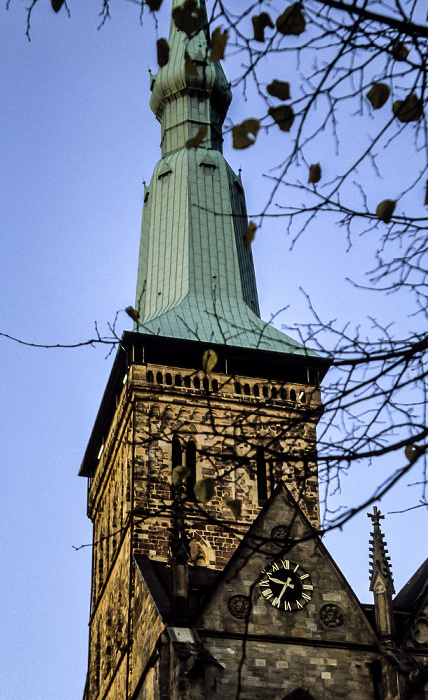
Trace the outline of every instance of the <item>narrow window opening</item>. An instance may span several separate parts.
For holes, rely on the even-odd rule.
[[[210,391],[209,390],[209,382],[207,378],[205,377],[203,380],[203,387],[206,392]]]
[[[264,451],[263,447],[258,447],[257,450],[256,460],[257,462],[257,487],[258,501],[259,505],[263,505],[263,504],[267,499],[267,480],[266,463]]]
[[[219,387],[218,382],[216,379],[213,379],[212,382],[212,390],[213,392],[217,392]]]
[[[267,385],[264,385],[262,388],[262,392],[264,397],[267,398],[269,397],[269,389]]]
[[[193,500],[195,498],[194,491],[194,487],[196,483],[196,444],[192,441],[188,441],[186,448],[186,467],[190,470],[190,474],[186,481],[186,491],[188,498]]]
[[[253,395],[257,397],[261,396],[260,395],[260,390],[258,385],[256,383],[253,387]]]
[[[235,382],[235,393],[237,394],[241,394],[241,384],[239,382]]]
[[[189,375],[186,375],[184,378],[184,386],[188,388],[192,387],[191,386],[191,379]]]
[[[251,390],[249,384],[245,384],[244,387],[244,393],[245,395],[249,395],[251,394]]]
[[[154,379],[154,376],[152,371],[150,369],[147,373],[146,378],[147,382],[152,383],[153,383]]]
[[[276,399],[278,394],[277,388],[276,387],[272,387],[271,393],[271,397],[272,399]]]
[[[162,384],[163,382],[163,376],[161,372],[158,372],[156,375],[156,381],[158,384]]]
[[[175,377],[174,382],[175,386],[181,387],[182,385],[182,380],[181,376],[177,374]]]
[[[194,377],[193,382],[194,388],[199,389],[200,389],[200,380],[198,376]]]
[[[180,440],[175,436],[172,441],[172,458],[171,456],[172,469],[178,466],[182,466],[182,450]]]
[[[168,385],[172,385],[172,377],[170,373],[167,373],[165,379],[166,384]]]
[[[303,390],[299,392],[299,401],[303,403],[306,403],[306,395],[304,391]]]
[[[290,392],[290,400],[292,401],[296,401],[296,393],[294,389],[291,389]]]
[[[281,391],[281,399],[285,401],[286,401],[288,397],[287,390],[284,388],[282,388]]]

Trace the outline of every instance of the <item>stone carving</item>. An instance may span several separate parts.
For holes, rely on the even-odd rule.
[[[238,594],[231,597],[228,602],[228,607],[231,614],[235,617],[239,619],[246,619],[250,613],[251,607],[251,602],[249,596]]]
[[[321,607],[319,614],[321,621],[325,626],[330,628],[341,627],[344,623],[344,615],[342,609],[338,606],[334,604],[326,604]]]

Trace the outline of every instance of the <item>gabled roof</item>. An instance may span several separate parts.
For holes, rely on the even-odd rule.
[[[172,615],[172,582],[171,567],[165,562],[151,560],[147,555],[135,554],[134,560],[161,619],[166,623],[170,622]],[[219,574],[218,571],[199,566],[189,566],[189,613],[192,617],[201,607]]]
[[[427,558],[395,597],[393,602],[394,608],[407,610],[409,612],[415,612],[422,604],[428,592],[428,558]]]

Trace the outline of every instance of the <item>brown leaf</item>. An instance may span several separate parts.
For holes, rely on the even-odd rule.
[[[389,86],[383,83],[374,83],[370,89],[366,94],[367,98],[375,110],[380,109],[386,103],[388,99],[390,94],[390,90]]]
[[[260,15],[256,15],[252,17],[253,28],[254,32],[254,40],[261,42],[265,41],[264,31],[266,27],[274,28],[274,25],[268,13],[263,11]]]
[[[244,149],[254,144],[260,127],[258,119],[250,118],[245,120],[240,124],[233,127],[232,134],[233,148],[238,149]],[[250,138],[249,134],[253,134],[254,138]]]
[[[214,29],[211,39],[211,48],[210,59],[212,62],[216,62],[224,58],[225,49],[226,47],[229,35],[226,29],[223,33],[220,26]]]
[[[404,61],[406,60],[409,53],[409,50],[405,43],[396,43],[392,48],[391,52],[393,57],[397,60],[400,61]]]
[[[153,12],[159,10],[162,4],[163,0],[145,0],[145,5],[146,3],[152,13]]]
[[[271,96],[279,98],[281,100],[286,100],[290,99],[290,83],[274,79],[267,87],[267,91]]]
[[[65,1],[66,0],[51,0],[51,5],[53,10],[57,13],[59,12]]]
[[[160,68],[168,64],[169,58],[170,48],[168,43],[165,38],[160,38],[157,42],[157,61]]]
[[[398,100],[393,103],[393,114],[400,122],[405,123],[413,121],[418,121],[421,119],[423,112],[422,101],[413,93],[404,98],[406,100]]]
[[[183,4],[174,8],[172,11],[172,18],[177,28],[183,31],[190,37],[198,32],[202,27],[204,23],[204,12],[195,0],[185,0]]]
[[[215,480],[209,477],[204,479],[197,481],[194,487],[194,491],[196,498],[200,501],[205,504],[209,502],[214,495],[215,489]]]
[[[193,62],[186,49],[184,56],[185,64],[185,74],[188,76],[195,76],[197,75],[197,71]]]
[[[125,308],[125,312],[136,322],[138,322],[139,318],[139,313],[134,307],[130,306],[129,306]]]
[[[218,360],[217,354],[213,349],[208,349],[203,353],[202,362],[202,367],[204,371],[207,375],[211,373],[217,364]]]
[[[186,145],[187,149],[195,148],[195,149],[199,147],[208,133],[208,126],[204,124],[199,127],[197,134],[193,137],[187,140]]]
[[[232,512],[235,519],[237,519],[240,517],[242,510],[242,501],[238,500],[239,499],[236,499],[232,500],[227,500],[225,504],[229,507]]]
[[[286,8],[286,10],[276,19],[276,26],[279,32],[284,35],[300,35],[305,29],[306,25],[306,21],[302,12],[300,3],[294,3]]]
[[[381,220],[386,223],[390,223],[392,216],[396,206],[396,200],[386,199],[379,203],[376,209],[376,216]]]
[[[294,118],[294,113],[292,108],[288,105],[281,105],[277,107],[270,107],[268,111],[269,114],[274,120],[282,131],[288,132],[293,124]]]
[[[321,167],[319,163],[315,164],[311,164],[310,166],[309,173],[308,184],[315,184],[319,182],[321,178]]]
[[[255,223],[252,221],[250,221],[247,228],[246,232],[244,236],[244,245],[245,249],[249,247],[254,239],[255,237],[257,227]]]

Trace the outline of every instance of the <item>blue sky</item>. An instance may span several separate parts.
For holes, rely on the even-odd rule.
[[[1,144],[0,331],[36,343],[72,343],[93,336],[95,320],[103,333],[117,311],[134,302],[144,179],[148,181],[159,155],[160,128],[149,108],[149,67],[156,71],[154,22],[149,16],[141,28],[137,10],[130,2],[115,3],[112,19],[98,32],[98,3],[74,0],[71,20],[63,10],[56,17],[47,1],[39,0],[32,17],[31,43],[25,38],[25,1],[12,0],[10,10],[0,9],[2,108],[0,112]],[[112,364],[104,347],[67,350],[31,349],[0,338],[2,418],[0,423],[3,476],[1,495],[2,546],[0,662],[4,679],[0,685],[0,700],[76,699],[83,693],[86,668],[91,548],[72,549],[91,541],[91,528],[86,516],[86,482],[76,476]],[[373,251],[373,241],[358,242],[348,255],[342,231],[329,224],[318,226],[291,251],[280,222],[274,219],[259,232],[253,245],[263,318],[290,304],[284,323],[309,317],[299,286],[308,291],[319,310],[327,317],[359,322],[374,309],[386,321],[406,313],[403,307],[377,296],[375,301],[344,283],[345,276],[360,276]],[[368,557],[369,519],[364,514],[326,542],[361,598],[368,602]],[[400,516],[390,516],[384,523],[398,589],[425,557],[414,534],[423,527],[424,512],[417,511]],[[253,152],[233,152],[227,140],[224,153],[235,170],[242,165],[249,212],[258,212],[268,188],[261,176],[288,141],[273,142],[262,132]],[[382,511],[396,510],[412,502],[411,490],[403,486],[381,504]],[[370,476],[368,470],[345,480],[343,499],[346,504]],[[235,121],[252,115],[252,105],[236,96],[230,114]],[[160,17],[161,35],[168,34],[168,8]],[[131,320],[121,313],[118,329],[131,329]],[[224,63],[228,76],[237,71],[236,59]],[[379,183],[378,202],[388,190],[387,183]]]

